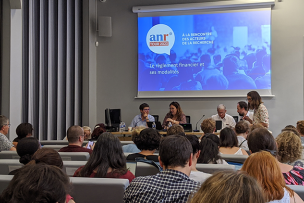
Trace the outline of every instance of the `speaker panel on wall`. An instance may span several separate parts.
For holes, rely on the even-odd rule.
[[[98,28],[99,36],[108,37],[112,37],[112,26],[111,17],[105,16],[99,16],[98,19]]]

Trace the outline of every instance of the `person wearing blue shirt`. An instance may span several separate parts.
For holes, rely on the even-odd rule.
[[[137,126],[147,126],[147,122],[154,122],[155,120],[153,116],[149,115],[149,111],[150,109],[148,104],[146,103],[144,103],[139,106],[139,107],[141,114],[135,116],[132,121],[130,126],[128,127],[133,127],[133,128]]]

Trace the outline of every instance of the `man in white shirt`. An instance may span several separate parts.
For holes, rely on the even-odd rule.
[[[222,129],[226,127],[235,127],[236,124],[234,118],[231,116],[227,114],[226,113],[226,108],[223,104],[219,104],[221,105],[218,105],[217,110],[218,114],[212,116],[211,118],[215,120],[221,120],[222,122]]]
[[[253,112],[248,111],[248,106],[246,102],[242,101],[241,101],[237,103],[237,112],[239,113],[240,119],[241,120],[246,120],[250,122],[250,119],[252,122],[253,118]]]

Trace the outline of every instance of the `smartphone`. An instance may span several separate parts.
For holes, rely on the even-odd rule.
[[[92,149],[92,147],[94,143],[93,141],[89,141],[87,147],[87,149]]]

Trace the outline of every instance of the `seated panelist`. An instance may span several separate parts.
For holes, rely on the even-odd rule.
[[[162,127],[166,129],[167,129],[170,121],[172,125],[175,124],[183,124],[187,123],[186,121],[186,117],[181,108],[179,103],[177,102],[171,102],[169,106],[170,108],[170,110],[166,115],[163,121]]]
[[[149,109],[150,111],[149,105],[146,103],[144,103],[139,106],[140,112],[141,114],[135,116],[132,121],[130,126],[128,127],[133,127],[133,128],[137,126],[147,126],[147,122],[153,122],[155,121],[154,117],[149,114]]]
[[[222,122],[222,129],[226,127],[232,127],[234,128],[236,124],[234,118],[231,116],[225,113],[227,112],[226,107],[222,104],[221,104],[217,106],[217,110],[218,114],[212,116],[211,118],[216,121],[219,120],[223,121]]]

